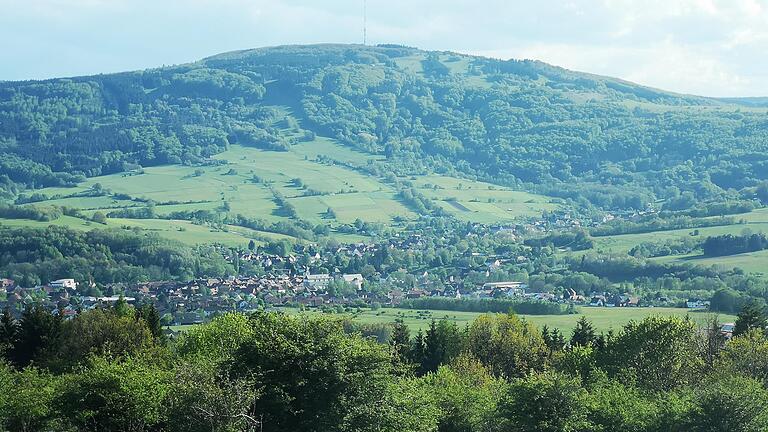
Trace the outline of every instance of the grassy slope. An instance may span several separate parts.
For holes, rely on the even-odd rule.
[[[43,228],[50,225],[63,226],[78,230],[86,231],[99,228],[112,228],[130,230],[139,229],[144,232],[155,233],[165,238],[179,241],[191,245],[218,243],[233,247],[246,247],[250,239],[278,239],[289,237],[278,234],[255,231],[240,227],[226,227],[221,230],[193,224],[189,221],[177,220],[164,220],[108,219],[106,226],[67,216],[64,216],[52,222],[42,222],[30,220],[14,220],[0,219],[0,226]],[[256,243],[264,243],[257,240]]]
[[[540,215],[545,210],[551,211],[558,207],[549,198],[520,191],[515,191],[489,183],[436,175],[421,176],[413,181],[414,186],[427,197],[438,201],[443,208],[458,218],[469,221],[483,223],[492,223],[502,221],[510,221],[520,217],[532,217]]]
[[[705,257],[696,254],[672,256],[657,258],[657,260],[667,262],[684,262],[703,265],[721,265],[725,267],[738,267],[748,272],[763,273],[768,269],[768,251],[755,252],[719,257]],[[694,229],[684,229],[680,230],[661,231],[639,234],[628,234],[595,238],[595,248],[604,252],[626,253],[634,246],[644,242],[655,242],[675,239],[692,235]],[[702,228],[698,228],[699,238],[727,234],[739,235],[747,229],[755,233],[761,232],[768,233],[768,207],[748,213],[733,216],[738,221],[744,220],[747,223],[738,223],[731,225]]]
[[[395,218],[413,219],[418,216],[397,199],[397,190],[378,179],[344,166],[321,163],[316,158],[323,156],[355,166],[363,165],[370,159],[379,157],[340,146],[330,139],[319,137],[313,141],[295,145],[287,152],[265,151],[248,147],[234,146],[214,158],[228,161],[222,166],[191,167],[175,165],[144,168],[144,174],[136,175],[116,174],[91,178],[75,188],[48,188],[37,191],[51,197],[58,194],[63,197],[33,204],[39,206],[56,205],[77,208],[90,217],[96,211],[107,212],[126,207],[141,207],[146,204],[129,200],[117,200],[110,197],[66,197],[90,189],[96,182],[113,192],[156,201],[156,213],[164,215],[183,210],[221,210],[225,202],[229,204],[232,213],[274,222],[284,218],[274,200],[273,190],[281,192],[295,208],[301,218],[316,224],[350,223],[358,219],[391,224]],[[434,175],[410,178],[414,186],[461,219],[491,223],[538,215],[555,207],[548,198],[474,181]],[[109,226],[141,227],[191,244],[217,242],[235,246],[245,244],[250,236],[282,238],[278,235],[229,227],[227,232],[194,225],[182,221],[114,219],[108,222]],[[53,223],[88,229],[95,227],[75,218],[63,218]],[[7,224],[35,226],[45,224],[32,221],[3,221]],[[360,236],[336,235],[342,241],[360,241]],[[300,178],[305,188],[295,187],[293,178]],[[329,219],[326,213],[329,208],[333,209],[336,219]],[[308,190],[317,191],[322,195],[307,196]],[[455,199],[459,206],[449,203],[447,199]],[[261,183],[252,182],[254,175],[260,179]],[[195,170],[203,170],[202,175],[196,175]],[[496,202],[487,203],[489,197]]]
[[[639,320],[651,315],[674,316],[690,316],[696,323],[703,323],[713,315],[705,312],[674,308],[602,308],[582,307],[579,314],[571,315],[520,315],[540,328],[544,325],[558,329],[568,338],[578,319],[584,316],[590,320],[598,331],[602,332],[611,329],[618,329],[632,320]],[[444,318],[457,323],[461,327],[471,323],[481,313],[432,310],[421,313],[415,310],[391,308],[384,308],[376,311],[366,310],[358,314],[334,314],[330,316],[348,316],[361,323],[381,324],[392,323],[397,319],[403,319],[413,333],[420,329],[426,330],[433,318],[437,320]],[[292,314],[301,313],[311,316],[321,314],[315,310],[300,312],[296,309],[283,308],[284,311]],[[721,314],[717,316],[720,322],[734,322],[735,316]],[[175,326],[176,331],[189,326]]]

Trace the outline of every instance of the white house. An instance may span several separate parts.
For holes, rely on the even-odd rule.
[[[342,275],[343,280],[348,283],[354,285],[357,290],[361,290],[364,282],[364,277],[360,274],[346,274]]]
[[[77,285],[77,284],[74,279],[58,279],[60,280],[51,281],[48,285],[52,288],[76,289]]]

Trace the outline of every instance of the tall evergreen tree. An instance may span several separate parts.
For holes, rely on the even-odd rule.
[[[50,312],[41,305],[28,306],[24,311],[20,320],[19,327],[18,336],[11,350],[11,360],[19,367],[25,367],[38,358],[48,350],[52,348],[61,331],[62,320],[60,315],[55,315]]]
[[[594,328],[590,322],[588,321],[586,317],[582,316],[577,322],[576,326],[574,329],[570,342],[571,346],[588,346],[593,344],[596,340],[596,333]]]
[[[541,330],[542,340],[543,338],[545,344],[549,347],[551,347],[552,340],[549,328],[546,324],[544,325],[543,325]]]
[[[5,308],[2,315],[0,318],[0,355],[5,355],[14,345],[18,337],[19,328],[19,324],[13,316],[8,308]]]
[[[407,325],[400,319],[398,319],[393,326],[393,330],[390,339],[390,344],[395,362],[400,363],[407,362],[410,358],[411,347],[410,338],[410,331]]]
[[[143,320],[146,324],[155,341],[160,341],[163,339],[164,335],[162,328],[161,318],[153,303],[147,303],[137,310],[137,317]]]
[[[120,295],[118,301],[114,303],[113,310],[117,315],[122,317],[132,315],[133,311],[125,299],[123,295]]]
[[[425,342],[425,352],[424,359],[421,366],[421,372],[424,373],[433,372],[437,370],[442,361],[444,349],[441,343],[436,321],[433,319],[430,324],[430,326],[426,333]]]
[[[420,368],[424,361],[426,354],[426,343],[424,334],[423,330],[419,329],[414,339],[411,347],[410,356],[411,362],[419,366]]]
[[[560,351],[564,348],[566,343],[565,339],[563,335],[558,328],[554,328],[551,333],[549,347],[551,351]]]
[[[746,333],[751,329],[756,329],[765,330],[768,325],[768,318],[766,315],[766,311],[764,306],[753,300],[746,303],[738,314],[733,332],[733,336],[738,336]]]

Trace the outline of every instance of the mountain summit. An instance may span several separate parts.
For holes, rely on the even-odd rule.
[[[642,208],[657,200],[676,203],[672,207],[684,209],[688,201],[720,200],[746,193],[768,177],[768,123],[760,101],[722,100],[665,92],[616,79],[570,71],[534,60],[499,60],[446,52],[424,51],[404,46],[316,45],[263,48],[219,54],[191,64],[132,72],[41,81],[0,83],[0,169],[4,194],[10,197],[22,188],[73,185],[89,177],[160,164],[195,164],[236,144],[283,152],[300,140],[311,141],[318,136],[330,137],[345,146],[383,157],[365,167],[371,175],[435,172],[467,177],[558,196],[605,208]],[[282,130],[289,111],[299,133],[288,135]]]

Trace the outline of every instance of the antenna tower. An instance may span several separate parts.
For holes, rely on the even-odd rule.
[[[363,0],[363,45],[367,45],[367,0]]]

